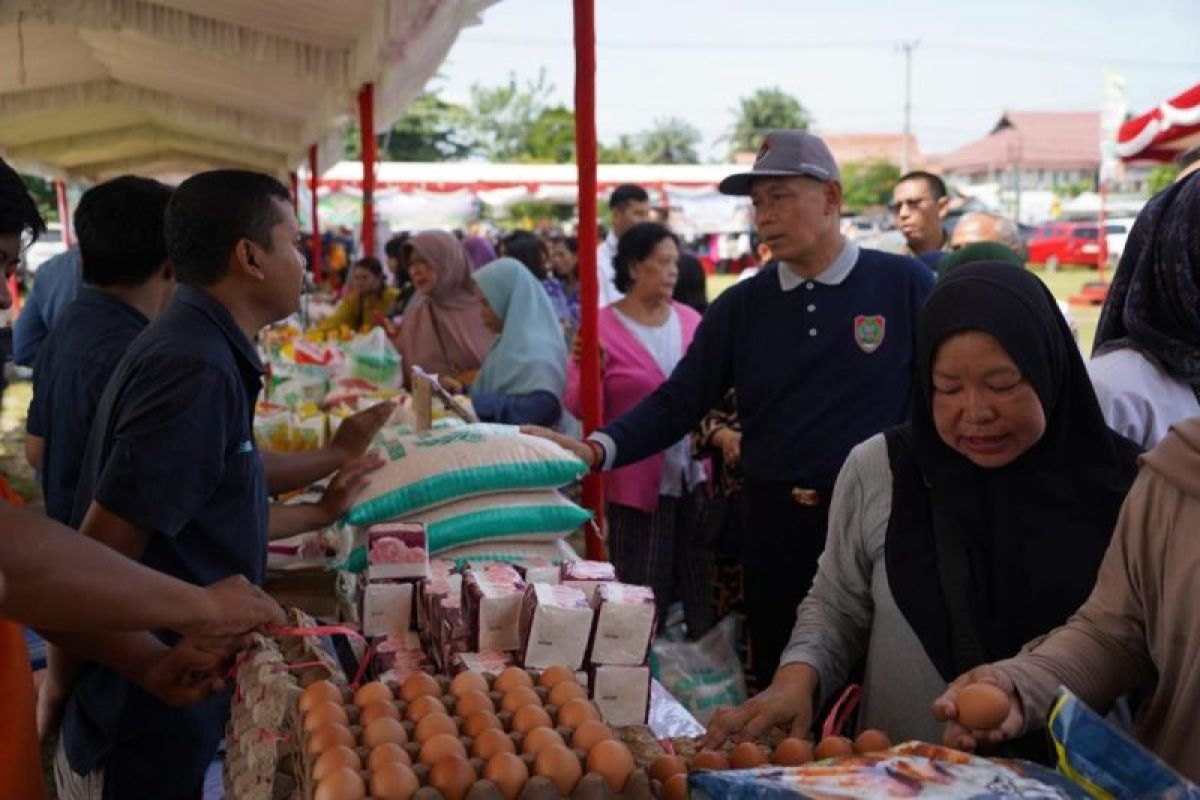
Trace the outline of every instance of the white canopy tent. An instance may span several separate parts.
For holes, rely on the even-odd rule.
[[[89,0],[3,0],[0,13],[0,153],[20,168],[61,179],[93,181],[129,171],[171,179],[217,166],[239,166],[283,176],[297,168],[315,143],[322,163],[332,164],[340,156],[342,131],[354,114],[356,93],[365,85],[373,84],[375,128],[380,131],[390,127],[437,69],[462,28],[479,22],[479,12],[498,0]]]

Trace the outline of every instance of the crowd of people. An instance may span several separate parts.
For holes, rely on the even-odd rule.
[[[802,131],[771,131],[751,168],[723,180],[720,191],[751,198],[760,266],[708,305],[701,265],[652,214],[644,189],[622,185],[610,195],[610,227],[597,252],[602,427],[579,439],[582,346],[578,240],[514,230],[496,242],[436,230],[402,234],[387,242],[384,259],[347,260],[344,296],[318,330],[383,328],[407,370],[417,366],[470,398],[480,419],[516,425],[565,446],[606,479],[608,552],[621,580],[653,587],[662,613],[679,601],[689,637],[701,637],[727,612],[743,616],[752,699],[711,719],[709,745],[782,727],[807,738],[825,706],[851,681],[864,687],[857,725],[907,737],[1045,758],[1038,736],[1059,683],[1105,713],[1120,701],[1132,708],[1134,735],[1190,778],[1200,778],[1200,735],[1192,677],[1197,613],[1189,602],[1200,554],[1188,535],[1200,512],[1200,252],[1200,178],[1190,175],[1152,199],[1134,227],[1101,319],[1094,357],[1086,363],[1057,302],[1025,264],[1012,223],[984,212],[965,216],[950,236],[943,231],[947,188],[935,174],[911,173],[898,181],[891,206],[911,252],[887,255],[842,236],[840,169],[822,140]],[[196,797],[229,711],[220,666],[249,631],[278,619],[279,609],[261,592],[268,539],[326,526],[347,508],[379,462],[367,446],[393,410],[387,402],[351,417],[322,451],[284,455],[259,452],[251,427],[264,372],[254,343],[262,329],[297,312],[306,276],[299,229],[285,187],[265,175],[227,169],[195,175],[174,188],[128,175],[88,189],[75,212],[79,250],[56,267],[34,328],[18,336],[19,359],[35,366],[26,451],[45,490],[46,517],[2,507],[0,616],[39,628],[54,646],[35,708],[19,626],[0,622],[0,698],[5,699],[4,780],[38,796],[37,733],[59,732],[55,772],[60,798]],[[45,224],[16,173],[0,164],[0,259],[9,273]],[[968,730],[957,723],[956,692],[971,681],[992,682],[1010,695],[1013,713],[993,730]],[[320,501],[283,507],[270,498],[333,475]]]

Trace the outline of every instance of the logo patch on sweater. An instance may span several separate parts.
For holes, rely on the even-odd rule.
[[[884,341],[886,328],[886,318],[882,315],[869,316],[860,315],[855,317],[854,324],[854,334],[857,345],[866,353],[870,354],[877,350]]]

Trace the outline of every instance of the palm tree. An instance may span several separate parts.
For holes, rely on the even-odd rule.
[[[638,136],[638,146],[642,160],[647,163],[672,164],[692,164],[699,163],[699,157],[696,149],[702,138],[698,129],[681,118],[672,117],[655,121],[652,128]]]
[[[756,152],[765,133],[773,129],[785,128],[806,130],[812,122],[811,115],[798,100],[777,87],[758,89],[754,94],[739,99],[739,107],[734,110],[736,121],[728,138],[731,158],[739,152]]]

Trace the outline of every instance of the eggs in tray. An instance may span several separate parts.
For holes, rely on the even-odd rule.
[[[560,798],[650,800],[661,792],[661,785],[636,765],[632,752],[605,723],[571,670],[553,667],[535,674],[513,666],[496,676],[463,671],[452,680],[415,672],[395,689],[381,682],[366,683],[352,693],[327,680],[310,683],[299,696],[297,706],[303,753],[314,800],[553,800]]]

